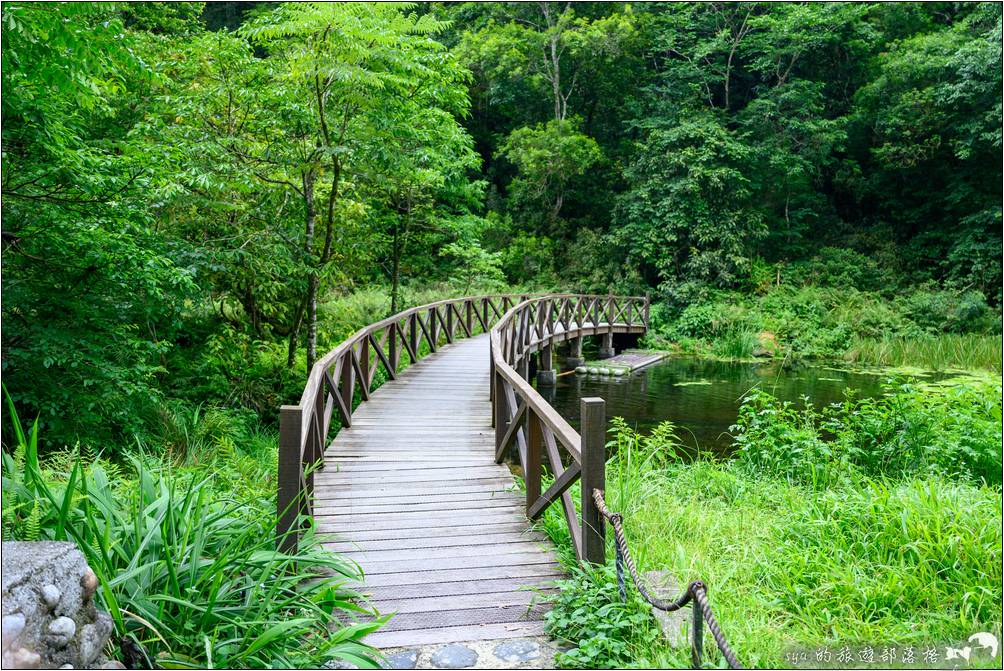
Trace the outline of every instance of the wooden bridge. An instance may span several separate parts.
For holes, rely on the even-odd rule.
[[[591,496],[581,497],[579,514],[568,488],[580,479],[582,493],[604,486],[606,417],[603,399],[581,399],[581,436],[537,392],[529,381],[532,363],[538,363],[538,384],[554,384],[553,359],[557,345],[567,341],[573,358],[580,358],[583,337],[602,337],[601,354],[612,355],[614,333],[642,334],[648,325],[648,298],[580,295],[502,296],[465,297],[409,309],[362,329],[317,362],[311,370],[299,405],[281,408],[278,501],[280,546],[292,550],[307,523],[332,539],[324,545],[357,561],[364,571],[367,592],[380,612],[396,615],[366,642],[382,648],[524,637],[543,633],[541,607],[533,605],[534,589],[543,590],[562,573],[552,546],[529,525],[553,503],[561,505],[579,561],[604,562],[604,528]],[[510,454],[524,475],[525,493],[518,490],[505,460]],[[340,425],[331,443],[327,436]]]

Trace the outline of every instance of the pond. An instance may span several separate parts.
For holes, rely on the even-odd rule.
[[[575,428],[579,429],[579,401],[581,397],[596,396],[606,399],[607,417],[621,416],[636,429],[646,432],[660,422],[670,420],[679,427],[678,434],[690,452],[698,449],[728,456],[732,443],[729,428],[736,421],[742,397],[752,388],[757,386],[783,400],[789,400],[801,405],[805,395],[818,407],[843,400],[844,389],[853,389],[859,397],[880,395],[883,376],[835,369],[824,364],[799,366],[793,369],[784,369],[778,361],[750,362],[728,362],[681,356],[674,356],[623,377],[574,374],[559,376],[556,387],[539,389],[544,398]]]

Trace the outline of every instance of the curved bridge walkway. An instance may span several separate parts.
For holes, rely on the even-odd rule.
[[[494,462],[495,439],[491,421],[488,335],[483,335],[451,344],[404,370],[352,414],[352,427],[340,431],[325,455],[325,469],[314,476],[314,518],[319,532],[334,532],[345,541],[325,545],[357,561],[365,572],[365,583],[373,605],[382,613],[397,613],[390,622],[366,640],[380,648],[534,636],[543,633],[541,606],[531,606],[539,589],[562,574],[553,552],[542,536],[528,530],[524,493],[517,491],[508,467]]]
[[[357,561],[365,573],[365,586],[377,611],[394,617],[365,640],[382,649],[528,638],[543,633],[543,610],[538,597],[562,572],[552,547],[529,527],[553,504],[561,507],[577,560],[601,564],[605,558],[604,524],[591,493],[605,488],[605,408],[602,399],[581,399],[581,436],[545,401],[528,380],[535,361],[540,384],[554,384],[553,350],[564,342],[580,363],[583,337],[602,337],[601,357],[614,355],[613,334],[637,335],[646,332],[649,305],[647,297],[551,294],[539,296],[481,296],[447,300],[406,310],[360,330],[314,364],[298,405],[280,408],[277,542],[282,549],[295,552],[301,532],[312,523],[329,547]],[[504,461],[508,455],[520,464],[524,487],[519,491]],[[578,508],[569,489],[578,481],[582,492]],[[333,442],[327,442],[336,420],[340,429]]]

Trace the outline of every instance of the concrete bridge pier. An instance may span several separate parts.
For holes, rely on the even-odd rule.
[[[552,354],[552,345],[546,345],[540,349],[538,357],[538,367],[536,376],[538,387],[555,386],[557,374],[553,367]]]
[[[598,356],[599,359],[606,359],[614,357],[616,353],[615,351],[613,339],[613,332],[603,334]]]
[[[565,361],[567,367],[573,369],[576,367],[584,365],[585,361],[582,352],[582,337],[578,337],[576,338],[572,338],[567,341],[569,348],[569,353]]]

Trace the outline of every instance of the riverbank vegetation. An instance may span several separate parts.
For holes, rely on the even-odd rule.
[[[260,532],[258,540],[229,529],[213,541],[212,552],[250,553],[273,523],[277,407],[297,400],[310,364],[352,331],[404,307],[462,294],[551,290],[652,295],[651,345],[728,358],[813,358],[868,365],[1001,371],[1001,7],[990,3],[679,4],[675,3],[55,3],[5,2],[2,9],[3,52],[2,373],[12,404],[3,408],[5,537],[75,536],[82,545],[96,542],[79,510],[104,514],[125,548],[163,500],[201,507],[212,520],[234,515]],[[830,424],[857,421],[820,408],[804,445],[770,459],[793,468],[803,448],[825,462],[826,486],[809,496],[804,482],[717,464],[667,465],[649,484],[671,494],[715,477],[737,489],[766,477],[772,502],[746,501],[768,536],[804,513],[828,520],[827,495],[866,511],[864,495],[836,474],[854,472],[858,483],[896,481],[888,510],[907,509],[914,476],[900,472],[922,447],[984,475],[989,467],[971,443],[948,444],[980,423],[970,414],[924,420],[925,434],[895,434],[897,413],[921,412],[926,401],[902,390],[902,406],[847,410],[873,424],[887,448],[874,470],[858,458],[874,444],[863,440],[830,464]],[[187,597],[150,543],[135,554],[146,568],[113,585],[128,559],[103,556],[102,598],[144,619],[117,619],[118,634],[195,665],[316,664],[356,649],[296,647],[314,619],[250,652],[208,635],[215,584],[244,589],[232,563],[195,567]],[[971,507],[1000,489],[945,471],[933,480],[938,493]],[[642,643],[596,649],[579,662],[619,659]],[[38,464],[28,457],[16,417],[37,428]],[[273,620],[236,607],[224,617],[229,624]],[[178,598],[205,609],[197,623],[183,621]],[[774,663],[779,637],[758,647],[751,633],[745,641]],[[254,571],[274,570],[290,559],[270,554]],[[691,528],[693,553],[716,551]],[[194,551],[164,537],[162,546],[183,556]],[[355,575],[343,561],[328,560],[346,581]],[[169,620],[185,630],[177,641],[165,633]],[[340,593],[315,597],[339,610]],[[631,611],[618,631],[634,628]],[[803,637],[822,636],[818,622]]]
[[[606,495],[609,508],[623,514],[630,545],[641,570],[668,570],[682,586],[697,578],[706,582],[720,626],[745,665],[760,667],[790,666],[785,653],[859,645],[925,648],[963,641],[976,631],[999,631],[1002,598],[1001,475],[1001,386],[993,381],[977,388],[889,386],[886,396],[800,411],[760,391],[745,399],[734,431],[738,457],[727,462],[681,460],[676,428],[666,424],[645,436],[616,420],[612,424]],[[548,621],[551,633],[576,645],[558,660],[567,667],[682,667],[689,663],[689,648],[671,648],[632,587],[627,604],[621,603],[611,565],[567,582]],[[558,511],[549,511],[543,527],[568,550],[568,536]],[[712,663],[719,658],[707,641]],[[614,552],[608,535],[608,557]]]
[[[827,274],[815,273],[808,284],[781,282],[747,293],[735,291],[709,290],[700,300],[677,310],[663,303],[653,313],[653,331],[646,337],[650,345],[686,352],[740,359],[762,356],[782,358],[792,361],[807,359],[833,360],[866,365],[909,366],[934,370],[957,369],[982,369],[1000,373],[1002,358],[1001,315],[979,291],[930,287],[880,289],[877,283],[840,283],[837,269],[831,268]],[[870,263],[866,256],[843,254],[841,267],[845,270]]]

